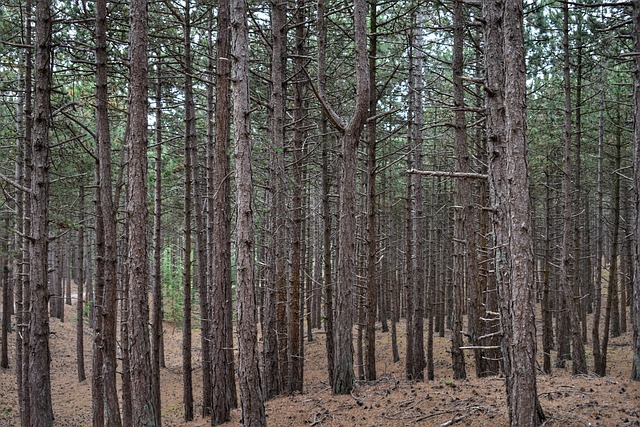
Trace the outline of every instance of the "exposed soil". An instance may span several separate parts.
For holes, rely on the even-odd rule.
[[[312,343],[305,341],[304,393],[272,400],[267,403],[267,421],[271,426],[445,426],[449,425],[472,426],[502,426],[508,424],[503,378],[496,377],[458,381],[452,379],[448,337],[435,339],[435,381],[414,383],[404,380],[403,350],[404,326],[402,322],[398,327],[401,362],[392,363],[390,333],[377,332],[377,367],[379,380],[373,383],[360,382],[350,396],[332,396],[327,382],[324,334],[315,330]],[[629,381],[632,358],[629,332],[611,341],[608,356],[608,377],[570,376],[570,361],[565,369],[555,369],[551,376],[538,373],[538,392],[550,426],[640,426],[640,382]],[[52,392],[56,426],[91,426],[91,392],[90,379],[78,384],[76,367],[74,306],[66,306],[66,323],[51,318]],[[181,330],[167,323],[165,335],[166,368],[162,373],[162,413],[164,426],[209,426],[209,420],[198,416],[189,424],[182,420]],[[19,425],[17,397],[15,382],[13,344],[16,336],[12,333],[10,337],[10,369],[0,371],[0,427]],[[200,331],[194,330],[194,393],[197,415],[201,410]],[[85,337],[85,356],[88,379],[91,375],[91,331],[87,330]],[[240,411],[234,410],[231,425],[240,424]],[[473,376],[472,357],[467,357],[467,374]],[[592,364],[590,353],[588,361]]]

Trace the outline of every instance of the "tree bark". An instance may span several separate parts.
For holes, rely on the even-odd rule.
[[[163,133],[162,120],[162,92],[161,67],[159,62],[156,67],[155,122],[155,155],[154,202],[153,234],[152,239],[154,263],[152,290],[151,339],[151,377],[155,408],[161,408],[160,369],[162,365],[161,351],[163,330],[162,274],[162,162]],[[156,427],[161,426],[161,420],[160,411],[156,411]]]
[[[213,274],[210,313],[211,325],[211,365],[213,382],[212,399],[212,412],[211,425],[216,426],[229,420],[232,400],[231,392],[235,394],[234,381],[229,368],[234,362],[229,359],[232,354],[227,350],[228,334],[227,320],[231,302],[226,296],[230,294],[231,280],[230,223],[231,219],[230,208],[230,163],[229,159],[230,135],[230,119],[229,115],[230,101],[230,6],[228,0],[220,0],[218,14],[216,83],[217,93],[215,109],[216,119],[216,134],[212,174],[213,181],[209,185],[214,191],[211,202],[210,219],[212,226],[211,246],[212,252],[212,270]]]
[[[80,226],[78,230],[77,255],[76,265],[77,271],[77,295],[76,318],[77,325],[76,328],[76,354],[78,381],[82,382],[86,380],[84,352],[84,289],[86,273],[84,266],[85,260],[85,187],[81,185],[79,191],[79,206],[80,208],[79,221]]]
[[[49,132],[51,125],[51,41],[52,27],[51,4],[50,0],[37,0],[35,6],[35,23],[36,33],[34,50],[35,64],[35,84],[33,122],[32,161],[31,190],[29,201],[31,208],[31,227],[29,240],[30,274],[30,307],[31,315],[29,321],[29,367],[28,378],[30,402],[30,425],[40,427],[52,426],[54,419],[51,396],[51,389],[48,306],[49,298],[47,282],[48,276],[49,188],[50,149],[49,142]]]
[[[497,279],[501,321],[503,334],[501,344],[503,355],[510,424],[514,426],[532,426],[542,424],[544,417],[537,396],[535,355],[536,347],[535,336],[533,250],[531,231],[531,214],[527,165],[525,97],[526,87],[523,24],[523,2],[519,0],[483,0],[483,10],[485,46],[487,129],[489,156],[489,177],[496,251],[494,267]]]
[[[634,250],[634,258],[633,263],[634,275],[632,309],[633,339],[633,357],[631,378],[636,381],[640,381],[640,213],[640,170],[640,56],[634,56],[634,63],[635,67],[634,72],[634,193],[635,211],[634,226],[634,238],[633,242]],[[633,34],[634,52],[640,51],[640,0],[633,0]]]
[[[236,269],[238,336],[238,376],[240,387],[240,398],[243,426],[266,426],[266,419],[263,392],[259,370],[257,343],[257,320],[254,275],[254,239],[253,180],[251,166],[252,149],[250,121],[248,55],[249,57],[247,17],[248,12],[246,0],[231,0],[231,27],[233,99],[235,173],[237,201]]]
[[[127,138],[129,150],[127,189],[127,217],[129,229],[128,248],[130,303],[129,311],[130,319],[130,337],[131,345],[133,426],[155,426],[157,418],[156,412],[161,410],[155,406],[150,376],[151,369],[149,333],[148,326],[149,314],[147,288],[148,282],[147,221],[147,150],[148,104],[147,71],[148,63],[147,0],[132,0],[130,6],[129,61],[130,65],[129,74],[130,79],[128,109],[130,126]]]
[[[184,55],[183,61],[185,105],[184,188],[184,232],[185,238],[183,276],[183,313],[182,360],[184,420],[188,422],[193,420],[193,398],[191,345],[192,341],[191,297],[192,279],[192,178],[193,174],[192,169],[193,152],[196,139],[195,107],[192,88],[191,43],[190,0],[186,0],[183,21]]]

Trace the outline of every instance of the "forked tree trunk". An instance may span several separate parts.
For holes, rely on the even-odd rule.
[[[335,321],[336,328],[334,340],[335,350],[334,368],[332,390],[334,394],[349,394],[354,386],[352,329],[354,317],[353,294],[356,282],[355,244],[356,240],[355,202],[356,190],[357,150],[360,135],[368,113],[369,97],[369,84],[366,21],[367,3],[363,0],[354,0],[354,36],[356,63],[356,100],[355,111],[348,123],[344,123],[327,102],[323,85],[318,86],[318,97],[325,112],[341,134],[342,152],[341,193],[339,211],[337,286]],[[324,59],[326,38],[324,26],[324,1],[319,1],[317,13],[318,37],[318,69],[323,74],[325,69]],[[319,78],[320,83],[324,80]]]

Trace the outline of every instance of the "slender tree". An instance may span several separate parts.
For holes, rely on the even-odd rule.
[[[632,268],[634,268],[633,298],[632,309],[633,337],[633,352],[632,379],[636,381],[640,381],[640,213],[640,170],[640,56],[635,55],[634,60],[634,172],[635,207],[634,237],[634,260]],[[640,1],[634,0],[633,5],[633,44],[635,52],[640,52]]]

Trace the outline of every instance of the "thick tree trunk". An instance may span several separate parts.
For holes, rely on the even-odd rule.
[[[132,384],[133,426],[156,426],[157,412],[161,410],[155,406],[150,375],[151,370],[149,332],[148,326],[149,316],[147,286],[149,281],[148,274],[147,231],[147,150],[148,105],[147,70],[148,65],[147,0],[132,0],[131,5],[129,45],[130,81],[128,108],[130,126],[127,140],[129,145],[129,154],[127,188],[127,217],[129,229],[128,248],[130,303],[129,313],[130,317],[131,363],[134,368],[131,375]]]
[[[99,175],[99,202],[102,212],[102,220],[104,248],[103,257],[103,291],[101,313],[101,339],[99,347],[103,354],[102,358],[103,392],[105,408],[105,425],[109,427],[117,427],[121,425],[120,412],[118,401],[118,390],[116,385],[117,351],[116,335],[117,331],[117,300],[116,296],[117,280],[117,245],[115,211],[112,192],[111,157],[111,146],[108,111],[106,18],[107,14],[107,0],[98,0],[96,4],[96,25],[95,29],[96,41],[95,53],[96,73],[96,145],[98,153]]]
[[[516,426],[529,426],[540,425],[544,420],[536,390],[535,337],[533,247],[531,232],[531,216],[527,162],[525,98],[526,83],[524,51],[523,18],[523,4],[521,0],[510,0],[506,2],[485,0],[483,6],[487,100],[487,131],[489,154],[489,179],[492,206],[495,210],[493,220],[495,239],[495,270],[497,279],[501,321],[503,334],[501,344],[503,355],[510,424]]]
[[[49,299],[47,282],[48,276],[49,188],[49,172],[50,162],[49,131],[51,124],[51,34],[52,28],[51,5],[50,0],[36,0],[35,24],[36,32],[34,56],[35,60],[35,86],[33,120],[32,162],[31,191],[29,199],[31,208],[31,231],[29,239],[30,285],[31,315],[29,321],[29,350],[30,354],[28,378],[30,402],[30,425],[40,427],[52,426],[54,419],[51,396],[49,333],[48,305]]]
[[[240,398],[243,426],[265,426],[266,421],[263,392],[259,370],[257,343],[257,318],[255,296],[254,269],[254,239],[253,180],[251,167],[252,149],[250,121],[249,91],[247,5],[245,0],[231,0],[232,75],[234,104],[233,102],[235,170],[237,202],[236,269],[238,336],[238,377],[240,388]]]
[[[480,296],[475,294],[477,290],[476,285],[477,269],[475,239],[475,231],[473,225],[473,207],[471,181],[465,179],[455,179],[454,184],[454,230],[453,313],[453,323],[451,349],[454,379],[466,379],[466,374],[464,354],[460,348],[463,344],[462,330],[463,325],[465,282],[470,293],[470,301],[478,301]],[[454,21],[454,40],[452,69],[455,112],[454,130],[455,129],[456,172],[470,173],[469,157],[467,143],[467,130],[464,95],[463,77],[464,63],[463,53],[464,47],[464,18],[461,0],[455,0],[453,5]],[[476,344],[478,326],[476,317],[477,311],[472,309],[469,313],[469,327],[472,343]],[[482,357],[480,350],[474,350],[477,371],[479,376]]]
[[[212,399],[212,412],[211,425],[216,426],[229,420],[232,400],[231,393],[235,394],[234,379],[228,367],[234,363],[229,359],[230,353],[227,349],[227,321],[230,302],[227,299],[228,289],[231,285],[230,220],[230,167],[229,163],[230,131],[230,60],[230,9],[228,0],[220,0],[218,14],[216,82],[217,92],[215,109],[216,121],[216,137],[213,159],[212,182],[209,183],[210,188],[215,189],[211,202],[210,219],[212,223],[211,250],[211,262],[213,275],[210,312],[211,326],[211,365],[213,382]]]

